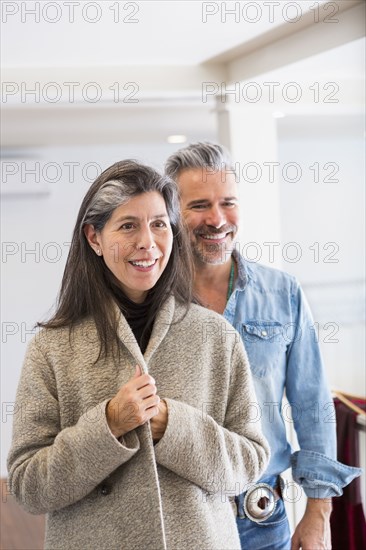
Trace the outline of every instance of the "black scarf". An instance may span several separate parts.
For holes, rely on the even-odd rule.
[[[152,319],[148,326],[148,319],[148,313],[153,300],[154,289],[151,289],[148,293],[143,303],[137,303],[129,299],[120,288],[115,286],[113,290],[118,304],[132,331],[141,349],[143,354],[145,351],[151,335],[154,322],[155,319]]]

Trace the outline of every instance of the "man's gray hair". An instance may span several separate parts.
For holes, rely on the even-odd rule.
[[[218,171],[229,170],[235,172],[230,153],[221,145],[208,142],[195,142],[177,151],[168,158],[165,165],[165,173],[170,177],[175,180],[182,171],[188,169],[194,169],[198,168]]]

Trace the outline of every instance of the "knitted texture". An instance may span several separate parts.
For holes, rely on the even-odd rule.
[[[118,323],[122,354],[119,362],[111,357],[95,362],[98,352],[97,332],[92,319],[80,323],[70,337],[68,329],[43,329],[29,344],[17,392],[12,445],[8,461],[10,486],[18,501],[31,513],[47,513],[45,549],[56,550],[83,550],[87,548],[141,550],[239,549],[240,545],[231,500],[262,474],[268,462],[269,450],[261,431],[260,422],[251,419],[251,404],[256,401],[247,358],[240,337],[221,316],[193,304],[182,320],[184,309],[171,297],[158,314],[144,357],[123,315]],[[155,378],[159,396],[165,399],[168,407],[168,424],[163,438],[154,447],[148,423],[126,434],[120,443],[110,432],[105,415],[106,403],[134,374],[136,364]]]

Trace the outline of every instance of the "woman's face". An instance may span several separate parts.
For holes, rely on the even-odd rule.
[[[91,245],[95,251],[100,250],[106,265],[119,281],[122,289],[127,296],[136,303],[140,303],[144,301],[148,290],[154,286],[162,274],[168,262],[172,249],[173,235],[164,199],[160,193],[154,191],[142,194],[132,198],[126,203],[116,208],[108,221],[100,232],[96,232],[91,225],[85,227],[85,233]]]

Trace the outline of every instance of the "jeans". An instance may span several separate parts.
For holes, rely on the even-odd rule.
[[[291,536],[289,524],[283,500],[281,499],[277,500],[275,512],[266,521],[259,523],[254,522],[247,518],[236,518],[237,526],[239,533],[242,550],[291,550]],[[271,481],[270,485],[275,485],[275,478],[266,481]],[[243,499],[242,494],[238,499]]]

